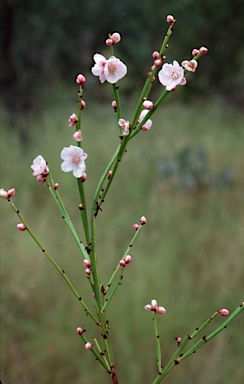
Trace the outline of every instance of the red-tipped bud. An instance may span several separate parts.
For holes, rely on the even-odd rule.
[[[83,110],[86,106],[86,102],[83,100],[81,100],[80,109]]]
[[[83,209],[83,204],[80,203],[79,206],[79,210],[83,210],[84,208]]]
[[[86,80],[85,76],[84,76],[81,74],[79,74],[76,79],[76,81],[79,85],[83,86]]]
[[[199,54],[199,50],[194,48],[192,51],[192,56],[194,56],[194,57]]]
[[[207,48],[203,46],[199,49],[199,50],[201,54],[206,54],[208,52],[208,48]]]
[[[121,35],[118,33],[116,32],[111,35],[111,40],[112,38],[113,43],[115,43],[115,44],[120,42],[121,38]]]
[[[36,179],[39,183],[45,183],[46,181],[46,177],[42,175],[38,175]]]
[[[73,135],[73,139],[78,142],[81,142],[83,138],[82,132],[81,130],[77,130]]]
[[[154,107],[154,103],[152,101],[148,100],[144,100],[143,105],[144,108],[148,110],[150,110]]]
[[[111,104],[114,109],[117,109],[117,103],[114,99]]]
[[[89,260],[85,259],[84,259],[83,263],[85,267],[90,268],[91,264]]]
[[[164,307],[160,306],[158,306],[156,310],[156,313],[159,314],[163,314],[167,311],[166,310]]]
[[[133,227],[133,228],[135,231],[138,230],[139,226],[138,224],[134,224]]]
[[[91,342],[87,342],[85,345],[85,348],[88,350],[92,349],[93,346]]]
[[[217,311],[223,316],[228,316],[229,315],[229,311],[226,309],[222,309]]]
[[[86,268],[85,271],[86,274],[89,275],[91,274],[91,269],[90,268]]]
[[[80,327],[78,327],[77,330],[76,330],[79,335],[81,335],[83,333],[83,329]]]
[[[54,183],[54,190],[57,190],[59,186],[59,184],[58,183]]]
[[[147,222],[146,218],[144,217],[146,216],[142,216],[140,219],[140,223],[141,225],[145,225]]]
[[[159,52],[158,51],[154,51],[152,54],[152,56],[154,59],[158,59],[159,57]]]
[[[175,21],[176,21],[172,15],[168,15],[166,19],[168,23],[175,23]]]
[[[154,65],[158,67],[159,66],[162,64],[162,60],[160,59],[155,59],[154,61]]]
[[[87,174],[85,173],[83,173],[81,177],[83,183],[87,178]]]
[[[130,255],[126,255],[124,260],[126,264],[128,264],[132,261],[132,257]]]
[[[125,267],[126,264],[124,260],[120,260],[120,262],[119,263],[121,267]]]
[[[106,39],[105,43],[106,43],[107,46],[109,46],[113,44],[113,40],[111,39]]]
[[[25,231],[26,229],[26,227],[24,223],[19,223],[21,224],[17,224],[17,227],[19,231]]]
[[[12,189],[8,190],[8,197],[11,197],[15,195],[15,188],[10,188]]]
[[[108,173],[108,178],[109,180],[112,174],[112,170],[109,170]]]
[[[78,118],[76,114],[74,113],[71,115],[70,116],[68,121],[68,125],[71,127],[75,126],[77,124],[78,120]]]

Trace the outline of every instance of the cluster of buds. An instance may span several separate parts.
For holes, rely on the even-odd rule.
[[[5,191],[2,187],[0,190],[0,197],[3,199],[11,199],[9,198],[15,195],[15,190],[16,189],[12,188],[7,191]]]
[[[164,307],[160,306],[159,307],[156,300],[151,300],[151,304],[149,304],[145,305],[144,309],[150,311],[152,311],[158,314],[163,314],[167,311],[166,310]]]
[[[111,45],[119,43],[121,39],[121,35],[119,33],[115,32],[111,35],[109,33],[109,38],[105,40],[106,45],[110,46]]]
[[[89,260],[85,259],[84,258],[83,265],[86,267],[85,272],[88,276],[90,276],[91,272],[91,262]]]
[[[120,264],[121,267],[125,267],[127,263],[128,264],[131,263],[132,259],[133,258],[129,255],[126,255],[124,259],[120,260],[119,264]]]

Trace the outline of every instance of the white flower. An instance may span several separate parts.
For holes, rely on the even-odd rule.
[[[127,72],[127,68],[125,64],[114,56],[111,56],[107,61],[106,59],[103,55],[99,54],[95,54],[93,58],[94,58],[95,64],[91,69],[92,73],[96,76],[98,76],[102,84],[106,81],[113,84],[125,76]]]
[[[87,154],[80,148],[76,146],[70,145],[69,147],[65,147],[61,152],[61,159],[65,161],[61,164],[61,168],[64,172],[68,172],[72,171],[74,176],[79,179],[85,171],[86,170],[85,159],[87,158]]]
[[[44,158],[40,155],[38,155],[33,161],[33,165],[32,163],[31,167],[34,172],[33,171],[33,176],[37,176],[42,175],[42,174],[47,175],[49,171],[47,167],[47,164]]]
[[[144,124],[142,127],[142,130],[149,130],[151,128],[152,124],[152,120],[150,119],[148,119]],[[149,111],[150,110],[145,110],[147,109],[143,110],[142,110],[140,115],[138,119],[139,124],[145,117]]]
[[[166,86],[166,90],[169,91],[173,90],[178,84],[182,85],[186,84],[186,80],[184,77],[184,71],[183,69],[175,59],[172,64],[169,64],[165,63],[162,67],[162,69],[158,72],[158,76],[159,80],[162,85]]]
[[[127,136],[129,135],[130,125],[129,121],[123,120],[125,119],[120,118],[118,122],[119,126],[123,129],[123,135]]]
[[[196,60],[192,60],[188,61],[189,60],[185,60],[181,63],[182,67],[184,67],[187,71],[194,72],[195,72],[196,69],[198,65],[198,62]]]

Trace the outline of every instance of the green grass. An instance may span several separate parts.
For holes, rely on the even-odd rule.
[[[132,225],[144,214],[149,222],[142,230],[132,251],[133,261],[126,269],[123,283],[111,304],[109,314],[120,383],[150,384],[156,376],[156,363],[151,315],[142,308],[154,298],[167,309],[166,314],[159,318],[163,363],[166,364],[176,347],[175,337],[190,333],[217,309],[226,307],[232,312],[243,300],[244,201],[243,196],[244,143],[243,115],[213,103],[182,106],[170,101],[153,117],[153,127],[149,132],[141,133],[132,141],[103,207],[103,211],[98,217],[98,254],[102,277],[101,282],[105,284],[133,235]],[[75,330],[78,325],[86,328],[88,338],[98,335],[98,330],[90,324],[83,311],[57,272],[26,234],[16,230],[17,219],[6,202],[1,201],[2,327],[2,381],[6,384],[77,384],[110,383],[109,377],[84,347]],[[16,188],[15,203],[45,247],[66,272],[82,296],[92,305],[91,293],[85,277],[81,257],[45,185],[39,185],[32,176],[30,166],[34,157],[41,153],[48,162],[54,179],[60,184],[59,190],[78,230],[82,234],[78,206],[79,202],[75,179],[71,174],[63,174],[60,169],[60,152],[63,147],[72,144],[71,128],[67,127],[67,118],[76,109],[61,101],[59,107],[54,105],[31,124],[32,142],[28,151],[22,152],[14,132],[2,115],[1,168],[1,188]],[[173,370],[164,381],[169,384],[207,383],[214,384],[241,383],[243,379],[243,344],[244,320],[242,314],[219,336]],[[234,173],[234,185],[230,188],[201,190],[196,192],[180,192],[169,182],[161,177],[157,169],[157,160],[162,156],[173,159],[178,150],[187,145],[195,146],[202,145],[209,151],[208,168],[213,171],[230,167]],[[89,208],[93,193],[102,171],[117,145],[117,133],[113,111],[98,105],[94,107],[90,101],[84,113],[82,146],[88,154],[86,190]],[[131,114],[129,109],[123,117],[130,118]],[[216,324],[220,324],[222,318],[216,318]]]

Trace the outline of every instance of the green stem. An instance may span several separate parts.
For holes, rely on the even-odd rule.
[[[82,204],[82,209],[80,210],[81,214],[82,221],[85,235],[87,244],[88,246],[90,243],[90,236],[89,229],[87,212],[85,195],[84,190],[82,178],[77,178],[78,187],[80,198],[80,200]]]
[[[156,345],[156,351],[157,361],[158,373],[160,374],[162,371],[162,366],[161,353],[161,349],[159,337],[158,331],[157,320],[157,316],[156,312],[153,312],[153,317],[154,329],[154,333]]]
[[[94,348],[93,346],[90,350],[94,355],[99,362],[108,373],[111,374],[110,368],[107,365],[103,358]],[[88,341],[84,335],[83,336],[83,332],[80,336],[84,343],[85,345]]]

